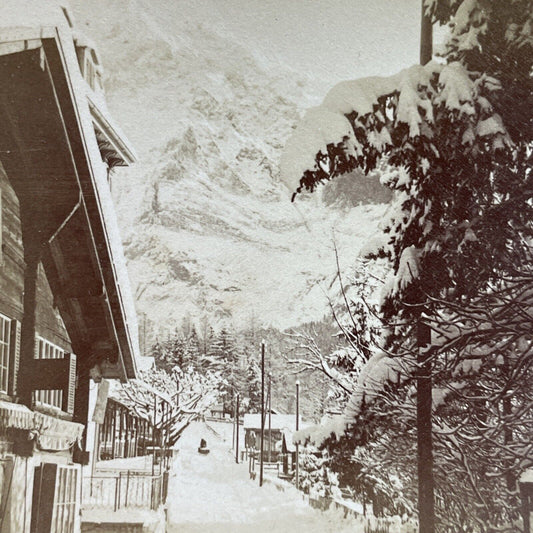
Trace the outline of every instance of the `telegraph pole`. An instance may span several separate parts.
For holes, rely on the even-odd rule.
[[[272,443],[271,436],[271,374],[269,371],[268,376],[268,440],[269,444],[268,449],[268,461],[270,464],[271,460],[271,447]]]
[[[235,449],[235,440],[236,428],[235,423],[236,425],[236,404],[234,407],[234,412],[232,428],[232,449]]]
[[[299,429],[299,392],[300,382],[296,380],[296,431],[300,430]],[[296,476],[296,488],[299,489],[299,445],[297,442],[296,447],[296,464],[295,468]]]
[[[235,458],[237,465],[239,462],[239,457],[238,459],[239,451],[239,410],[240,394],[238,393],[237,392],[236,403],[236,454]]]
[[[265,343],[266,342],[262,341],[261,348],[261,432],[260,455],[260,475],[259,486],[262,486],[263,482],[263,464],[264,442],[265,410],[265,374],[264,370],[265,364]]]

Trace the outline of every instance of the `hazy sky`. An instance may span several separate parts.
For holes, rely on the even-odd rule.
[[[159,0],[154,3],[164,25],[165,17],[174,16],[187,18],[193,23],[205,21],[228,31],[271,60],[279,61],[329,86],[337,81],[370,75],[391,74],[418,61],[418,51],[420,12],[420,0],[193,0]]]
[[[343,79],[373,74],[385,74],[395,72],[399,66],[406,66],[418,61],[418,52],[420,0],[230,0],[217,2],[223,25],[247,39],[255,41],[265,54],[279,55],[296,69],[312,72],[315,76]]]

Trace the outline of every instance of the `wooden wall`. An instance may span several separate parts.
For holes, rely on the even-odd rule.
[[[0,190],[1,228],[0,277],[0,313],[11,319],[15,319],[21,322],[23,317],[23,298],[24,270],[25,266],[23,250],[21,224],[19,213],[19,202],[0,162]],[[68,334],[64,326],[62,319],[54,305],[54,298],[41,264],[39,268],[37,295],[37,334],[68,352],[72,350]]]

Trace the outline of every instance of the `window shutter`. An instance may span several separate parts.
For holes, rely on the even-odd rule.
[[[32,504],[31,526],[30,533],[50,533],[52,530],[52,518],[53,514],[57,471],[58,465],[50,463],[43,463],[39,466],[35,467],[34,482]]]
[[[3,226],[2,207],[2,191],[0,188],[0,266],[3,266]]]
[[[10,326],[10,335],[9,360],[10,362],[9,367],[8,394],[11,396],[17,396],[18,390],[17,386],[19,369],[20,355],[21,327],[21,323],[17,319],[12,319]]]
[[[63,410],[70,414],[74,413],[75,398],[76,380],[76,355],[72,353],[65,353],[65,358],[69,360],[69,370],[68,389],[63,392]]]

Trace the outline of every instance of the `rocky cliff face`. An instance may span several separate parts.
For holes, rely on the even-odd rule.
[[[242,45],[186,3],[154,0],[148,4],[139,0],[76,0],[73,5],[78,25],[96,41],[105,66],[108,104],[112,112],[139,152],[140,162],[130,169],[117,169],[113,178],[113,190],[138,309],[160,327],[173,327],[183,316],[206,317],[243,326],[254,316],[255,323],[285,327],[321,317],[327,310],[326,295],[336,270],[332,239],[337,241],[343,265],[353,261],[359,247],[374,229],[384,207],[364,205],[350,209],[325,206],[319,195],[303,197],[291,205],[289,192],[280,183],[277,166],[284,143],[303,110],[314,100],[308,81],[276,63],[272,63]]]

